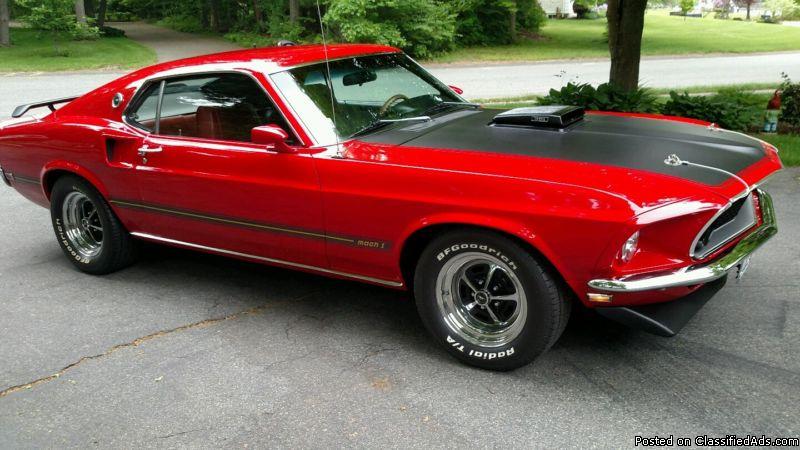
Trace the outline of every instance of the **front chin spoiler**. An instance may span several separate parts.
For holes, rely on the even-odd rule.
[[[695,315],[727,282],[727,277],[723,277],[704,286],[686,297],[670,302],[633,307],[604,307],[594,309],[597,313],[605,317],[623,324],[632,328],[636,328],[657,335],[667,337],[675,336]]]

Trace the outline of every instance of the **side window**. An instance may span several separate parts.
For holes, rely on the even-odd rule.
[[[158,125],[158,134],[166,136],[180,136],[232,141],[250,142],[252,128],[269,124],[278,125],[292,135],[291,130],[280,113],[260,86],[251,77],[241,74],[215,74],[169,79],[165,81]],[[152,93],[148,90],[143,96],[143,101],[129,118],[152,131],[154,128],[145,117],[155,117],[156,113],[151,113],[151,103],[154,112],[158,102],[149,100]],[[156,100],[160,89],[158,82],[148,89],[154,89]]]
[[[160,81],[150,85],[139,98],[133,106],[130,113],[128,113],[128,119],[141,127],[150,131],[154,131],[157,113],[158,101],[160,90]]]

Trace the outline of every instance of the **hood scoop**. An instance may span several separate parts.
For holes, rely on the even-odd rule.
[[[503,112],[495,116],[489,125],[498,126],[508,126],[544,129],[562,130],[575,123],[583,119],[585,113],[584,108],[575,106],[554,105],[548,106],[518,108]]]

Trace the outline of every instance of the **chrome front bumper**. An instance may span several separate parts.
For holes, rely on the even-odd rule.
[[[675,287],[697,285],[707,283],[726,276],[728,272],[738,267],[758,248],[778,232],[772,198],[764,191],[757,190],[764,222],[754,231],[743,239],[728,253],[714,261],[702,266],[689,266],[668,274],[642,278],[604,279],[591,280],[588,284],[590,290],[619,293],[648,291]]]

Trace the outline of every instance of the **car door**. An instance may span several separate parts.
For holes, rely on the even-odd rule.
[[[282,127],[296,140],[281,113],[255,79],[244,73],[215,73],[157,81],[160,97],[156,123],[141,147],[138,175],[140,201],[116,201],[116,206],[129,209],[142,216],[137,222],[149,237],[219,251],[237,256],[248,255],[320,267],[327,266],[320,190],[312,156],[302,153],[279,153],[250,142],[250,131],[256,126],[274,124]]]

